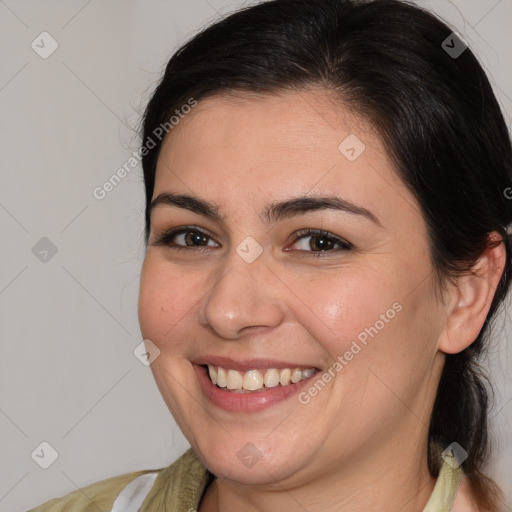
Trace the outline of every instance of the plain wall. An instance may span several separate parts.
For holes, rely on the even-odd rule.
[[[189,447],[165,406],[149,370],[132,353],[142,340],[137,321],[138,282],[143,255],[143,185],[139,164],[103,200],[96,199],[92,191],[110,178],[127,161],[139,143],[137,132],[141,112],[173,50],[204,24],[244,3],[240,1],[208,0],[99,1],[7,0],[0,2],[0,30],[2,69],[0,76],[0,128],[2,155],[0,190],[0,317],[2,337],[0,367],[0,512],[22,511],[93,482],[124,473],[167,466]],[[435,0],[420,3],[438,12],[464,36],[488,71],[509,123],[512,110],[512,0]],[[495,324],[495,336],[490,363],[496,387],[497,406],[492,418],[499,456],[493,470],[512,504],[512,370],[510,317],[503,313]],[[30,455],[45,440],[58,452],[58,459],[47,469],[42,469]],[[34,40],[39,52],[49,51],[52,43],[48,36],[37,37],[45,30],[58,42],[58,49],[45,60],[30,46]]]

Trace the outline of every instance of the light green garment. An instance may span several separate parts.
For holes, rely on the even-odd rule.
[[[203,493],[214,477],[202,464],[190,448],[177,461],[167,468],[161,469],[151,490],[143,502],[140,512],[188,512],[192,510],[197,510]],[[126,486],[130,482],[139,476],[152,471],[140,471],[101,481],[76,491],[64,497],[52,500],[28,512],[110,512],[117,497]],[[423,512],[449,512],[454,502],[458,487],[463,477],[461,467],[452,468],[450,464],[451,460],[447,457],[444,461],[433,492]]]
[[[423,511],[424,512],[449,512],[453,506],[458,488],[464,475],[461,468],[457,463],[456,457],[453,453],[446,454],[432,494]]]

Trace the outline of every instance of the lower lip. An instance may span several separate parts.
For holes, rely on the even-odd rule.
[[[213,384],[207,374],[207,370],[202,366],[194,364],[194,368],[198,376],[201,387],[207,398],[215,405],[225,410],[232,412],[256,412],[270,407],[298,393],[317,373],[297,383],[284,386],[279,385],[262,391],[256,391],[245,393],[239,393],[219,387]]]

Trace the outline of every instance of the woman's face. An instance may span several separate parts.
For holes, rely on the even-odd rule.
[[[201,101],[166,137],[159,156],[153,199],[161,197],[151,212],[151,232],[141,277],[139,317],[143,337],[157,346],[160,352],[151,367],[166,404],[195,451],[213,473],[241,483],[299,483],[323,475],[334,475],[370,461],[385,469],[398,453],[424,453],[430,414],[443,358],[436,348],[446,320],[436,297],[425,224],[415,199],[395,174],[377,133],[322,90],[255,98],[211,98]],[[222,387],[213,384],[205,367],[211,364]],[[240,385],[260,390],[239,390]]]

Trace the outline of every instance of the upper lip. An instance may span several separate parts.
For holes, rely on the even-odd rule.
[[[304,370],[310,368],[316,368],[312,365],[306,365],[299,363],[295,363],[287,361],[263,358],[239,359],[235,360],[229,357],[215,356],[207,356],[199,357],[191,361],[193,364],[204,365],[208,364],[214,366],[219,366],[226,369],[232,369],[240,371],[247,371],[255,369],[286,368],[294,369],[297,368]]]

